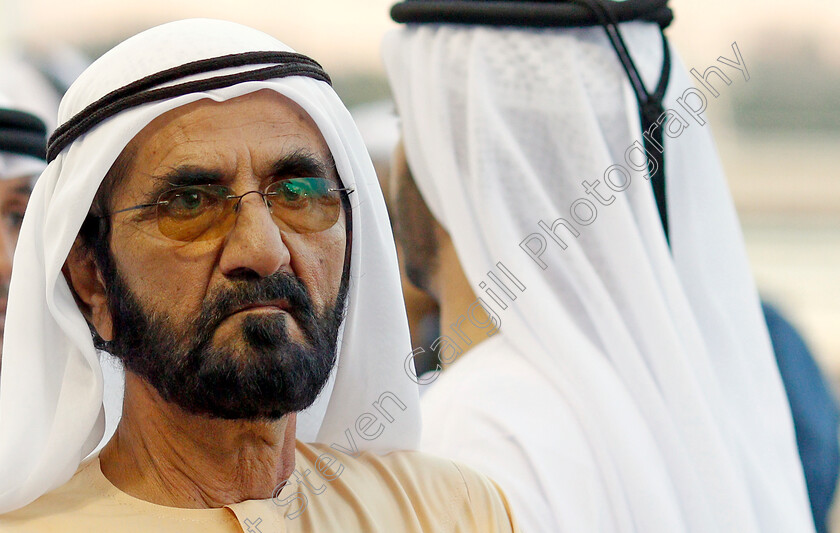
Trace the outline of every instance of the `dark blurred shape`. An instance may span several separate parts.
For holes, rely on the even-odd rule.
[[[834,496],[840,469],[840,446],[838,442],[838,426],[840,422],[840,413],[835,399],[803,339],[793,326],[772,305],[761,303],[779,368],[791,407],[797,441],[816,527],[818,533],[828,533],[828,515]]]
[[[47,128],[44,122],[38,117],[29,113],[12,109],[7,109],[0,107],[0,152],[33,157],[44,160],[46,155],[45,151]]]

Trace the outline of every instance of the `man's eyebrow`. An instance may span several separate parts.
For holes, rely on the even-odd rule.
[[[271,168],[271,175],[276,178],[291,177],[327,177],[332,169],[319,157],[311,152],[304,150],[299,150],[282,157],[273,164]]]
[[[156,184],[174,186],[182,186],[206,184],[216,184],[221,183],[224,179],[224,174],[220,171],[189,165],[175,167],[164,174],[153,177]]]

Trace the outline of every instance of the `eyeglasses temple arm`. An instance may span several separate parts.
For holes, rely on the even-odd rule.
[[[100,215],[96,215],[97,218],[104,218],[116,214],[129,211],[134,210],[156,206],[161,204],[165,204],[169,202],[163,201],[165,202],[157,202],[137,205],[132,207],[130,207],[107,213]]]

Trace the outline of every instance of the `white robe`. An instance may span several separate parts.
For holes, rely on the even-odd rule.
[[[497,334],[466,353],[444,372],[438,375],[421,397],[424,430],[420,448],[427,452],[453,458],[484,472],[505,489],[523,531],[564,533],[613,531],[617,525],[598,504],[606,498],[597,460],[586,443],[585,435],[573,412],[547,379],[521,356],[503,334]]]

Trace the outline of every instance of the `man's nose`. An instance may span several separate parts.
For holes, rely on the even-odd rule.
[[[262,197],[258,194],[249,194],[240,199],[234,226],[226,237],[220,261],[220,269],[225,276],[238,276],[252,274],[262,277],[267,277],[281,270],[289,270],[290,260],[290,253],[275,222]]]

